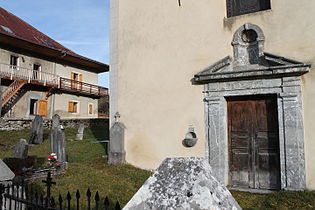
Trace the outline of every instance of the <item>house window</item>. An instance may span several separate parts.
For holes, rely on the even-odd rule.
[[[20,57],[12,55],[11,54],[10,60],[10,64],[11,68],[17,69],[16,68],[18,65],[18,58]]]
[[[73,101],[69,101],[68,104],[68,112],[73,113],[78,113],[78,102]]]
[[[94,108],[92,103],[89,103],[88,106],[88,115],[93,115],[93,108]]]
[[[41,65],[37,64],[33,64],[33,79],[36,80],[41,80],[41,75],[40,73],[41,69]]]
[[[47,113],[48,102],[46,100],[30,99],[30,115],[38,115],[47,116],[48,111]]]
[[[73,72],[71,72],[71,88],[74,89],[81,89],[82,91],[82,83],[83,79],[82,74],[77,73]]]
[[[31,99],[30,102],[30,115],[37,115],[38,105],[38,100],[36,99]]]
[[[244,14],[252,13],[265,10],[271,9],[271,7],[270,0],[227,0],[227,16],[229,17],[236,16]]]

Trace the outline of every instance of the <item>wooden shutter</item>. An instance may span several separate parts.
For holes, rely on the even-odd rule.
[[[88,112],[90,115],[93,114],[93,104],[89,104],[89,111]]]
[[[80,88],[80,90],[82,90],[82,86],[83,78],[82,74],[79,74]]]
[[[47,108],[48,102],[45,100],[40,100],[39,103],[38,114],[43,116],[47,116]]]
[[[68,101],[68,112],[69,112],[73,113],[74,111],[74,103],[70,101],[69,103]]]
[[[71,72],[71,88],[74,89],[75,87],[75,80],[74,82],[75,77],[75,73],[73,72]]]

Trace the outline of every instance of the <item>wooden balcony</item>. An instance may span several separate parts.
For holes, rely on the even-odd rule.
[[[17,66],[13,65],[6,64],[0,63],[0,77],[3,78],[13,80],[27,81],[25,82],[30,83],[46,86],[57,87],[59,86],[60,77],[57,75],[46,72],[41,71],[37,71]]]
[[[17,66],[0,63],[0,77],[6,79],[13,80],[17,80],[26,83],[36,84],[37,85],[51,87],[55,90],[59,92],[65,92],[74,94],[79,95],[83,95],[91,97],[99,97],[108,95],[108,89],[106,88],[95,85],[69,79],[61,77],[57,75],[42,71],[38,71]]]
[[[77,94],[88,95],[98,97],[100,97],[108,95],[108,89],[103,87],[82,82],[68,79],[60,77],[60,90],[63,91],[69,92],[73,92]]]

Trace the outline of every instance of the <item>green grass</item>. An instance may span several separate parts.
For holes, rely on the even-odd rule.
[[[66,153],[68,157],[68,168],[65,174],[53,177],[57,184],[56,186],[53,186],[53,196],[58,196],[59,192],[64,198],[69,190],[73,198],[77,189],[80,191],[81,195],[85,198],[86,191],[89,187],[94,196],[97,190],[102,198],[108,196],[112,203],[118,201],[124,206],[152,173],[151,172],[139,169],[127,164],[118,166],[111,166],[107,164],[106,151],[106,143],[99,143],[98,140],[108,139],[108,132],[103,128],[97,128],[93,129],[85,129],[84,141],[74,141],[77,129],[65,129],[67,142],[66,143]],[[7,146],[0,146],[0,159],[13,157],[14,147],[20,138],[28,139],[31,133],[28,129],[21,131],[0,132],[0,144]],[[31,146],[29,152],[29,156],[35,156],[40,164],[47,165],[46,158],[50,155],[49,130],[44,130],[44,143],[41,145]],[[44,186],[40,179],[34,182],[39,191],[44,192]]]
[[[97,190],[102,197],[108,196],[113,203],[118,199],[122,206],[126,204],[143,183],[151,174],[149,171],[141,170],[130,165],[111,166],[106,163],[106,147],[104,143],[96,142],[99,140],[109,139],[108,130],[103,128],[95,128],[93,129],[85,129],[85,136],[83,141],[74,141],[77,129],[66,129],[66,152],[68,156],[69,166],[64,175],[57,176],[53,177],[57,184],[52,190],[54,197],[60,194],[64,197],[69,190],[73,198],[77,189],[79,189],[83,198],[85,196],[87,188],[90,188],[94,196]],[[279,192],[267,194],[255,194],[246,192],[232,191],[233,195],[243,209],[315,209],[315,192],[306,191],[304,192]],[[12,131],[8,132],[0,131],[0,158],[13,157],[14,147],[17,141],[21,138],[28,138],[31,132],[27,130],[21,131]],[[49,137],[50,131],[45,129],[44,134],[44,144],[30,147],[29,156],[36,156],[39,165],[43,164],[46,165],[46,159],[50,153]],[[32,183],[38,187],[40,191],[44,191],[44,186],[40,179]]]
[[[243,209],[251,210],[266,209],[286,210],[287,209],[297,210],[308,209],[315,209],[315,191],[293,192],[283,191],[266,194],[255,194],[247,192],[231,191],[231,192],[234,197],[238,202]]]

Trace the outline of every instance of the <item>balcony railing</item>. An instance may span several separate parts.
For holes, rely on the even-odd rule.
[[[86,83],[74,80],[67,79],[51,73],[40,71],[29,69],[17,66],[0,63],[0,77],[12,80],[22,80],[31,83],[45,86],[49,86],[57,88],[70,92],[81,94],[96,96],[104,96],[108,95],[108,89],[99,86]]]
[[[72,80],[60,77],[60,89],[62,90],[66,90],[72,92],[78,92],[90,95],[100,96],[104,96],[108,95],[108,90],[109,89],[98,86],[82,82],[74,80]]]
[[[0,76],[8,78],[12,80],[13,79],[17,79],[21,80],[28,81],[28,83],[37,83],[46,86],[46,85],[51,86],[56,86],[58,87],[60,79],[61,78],[57,75],[46,72],[34,70],[13,65],[11,65],[0,63]]]

